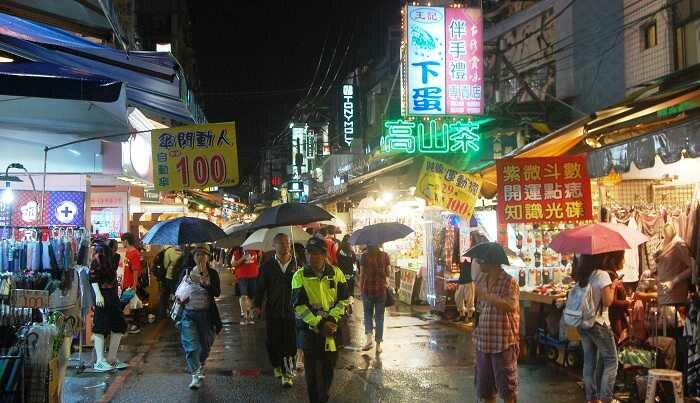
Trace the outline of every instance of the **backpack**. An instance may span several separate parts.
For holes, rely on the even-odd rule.
[[[578,284],[570,291],[563,314],[564,321],[566,325],[578,328],[589,329],[593,327],[595,323],[596,315],[598,308],[593,298],[592,288],[589,281],[588,286],[582,287]]]
[[[164,263],[164,258],[165,252],[167,248],[159,252],[154,259],[153,264],[153,272],[155,277],[160,281],[164,281],[166,277],[167,269]]]

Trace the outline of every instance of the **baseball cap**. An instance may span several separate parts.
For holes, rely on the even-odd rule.
[[[327,251],[327,246],[325,240],[315,237],[311,237],[307,242],[306,248],[309,253],[318,252],[326,253]]]

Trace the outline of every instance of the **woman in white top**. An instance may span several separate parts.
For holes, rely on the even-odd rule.
[[[580,287],[586,287],[589,283],[592,288],[593,301],[598,307],[594,326],[588,329],[579,328],[584,356],[583,376],[587,402],[615,402],[613,395],[618,363],[617,350],[613,332],[611,328],[608,309],[613,300],[613,290],[611,278],[608,273],[599,269],[604,267],[621,269],[624,262],[624,251],[595,255],[581,255],[578,260],[575,277]]]

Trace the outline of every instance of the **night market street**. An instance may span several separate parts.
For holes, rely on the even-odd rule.
[[[130,357],[135,366],[123,372],[108,375],[91,373],[76,374],[71,369],[66,379],[66,402],[94,402],[103,399],[118,402],[306,402],[306,389],[302,374],[297,375],[293,389],[283,389],[277,379],[273,378],[265,349],[264,323],[258,322],[252,326],[239,326],[237,316],[238,306],[233,304],[230,273],[221,272],[223,292],[218,304],[224,320],[224,331],[216,338],[207,366],[207,377],[202,389],[195,391],[188,390],[189,376],[186,372],[179,336],[170,322],[152,325],[138,335],[126,337],[124,358]],[[465,327],[444,324],[420,318],[423,314],[412,314],[407,305],[399,303],[387,315],[385,326],[385,345],[380,361],[373,352],[343,351],[340,356],[331,393],[331,402],[466,402],[474,395],[473,350],[470,331]],[[581,391],[573,377],[552,364],[519,365],[520,382],[519,402],[575,403],[581,401]],[[356,300],[352,323],[353,345],[359,346],[364,339],[361,323],[361,303]],[[160,337],[154,340],[151,335],[161,330]]]

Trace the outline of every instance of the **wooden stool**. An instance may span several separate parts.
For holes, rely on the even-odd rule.
[[[646,398],[645,403],[654,403],[656,395],[656,387],[658,382],[663,381],[670,381],[673,387],[676,403],[683,403],[684,401],[683,384],[682,373],[678,371],[663,369],[650,369],[648,372],[646,394]]]

